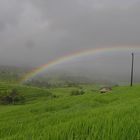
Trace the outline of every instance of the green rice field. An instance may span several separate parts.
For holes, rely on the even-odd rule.
[[[140,85],[136,85],[132,88],[127,86],[118,87],[114,87],[111,92],[105,94],[101,94],[98,90],[99,87],[92,85],[86,85],[81,87],[85,90],[85,94],[81,95],[71,95],[71,92],[78,87],[64,88],[60,88],[44,89],[19,85],[9,85],[1,83],[0,86],[0,91],[15,88],[25,97],[25,102],[21,104],[13,105],[0,105],[0,140],[140,140]]]

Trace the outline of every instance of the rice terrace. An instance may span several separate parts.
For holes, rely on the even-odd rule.
[[[0,0],[0,140],[140,140],[140,38],[140,28],[139,30],[140,20],[139,16],[140,10],[140,2],[136,0],[131,1],[129,0],[108,0],[104,1],[88,0],[32,0],[20,1]]]

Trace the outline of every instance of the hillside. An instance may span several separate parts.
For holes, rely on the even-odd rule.
[[[4,66],[0,65],[0,82],[5,82],[10,84],[16,83],[14,84],[23,82],[26,86],[27,85],[44,88],[57,87],[68,87],[73,86],[79,84],[96,84],[94,83],[98,84],[115,85],[117,84],[117,82],[113,82],[109,80],[105,79],[102,77],[96,79],[95,76],[90,74],[90,77],[88,74],[88,76],[84,74],[79,72],[77,73],[61,70],[53,70],[46,72],[40,74],[36,76],[32,79],[28,81],[22,81],[26,75],[27,75],[35,68],[31,67],[24,67],[8,66]]]
[[[78,88],[73,87],[67,88],[53,88],[48,90],[39,88],[15,85],[0,84],[0,90],[4,90],[8,89],[15,88],[22,94],[25,96],[26,100],[24,104],[14,105],[0,105],[0,139],[3,140],[68,140],[131,140],[136,140],[140,139],[140,85],[136,85],[131,88],[126,86],[124,87],[114,87],[110,93],[106,94],[100,94],[97,89],[100,87],[92,85],[84,85],[80,88],[84,90],[85,94],[81,95],[71,95],[71,92]]]
[[[19,82],[20,80],[21,82],[22,77],[31,70],[31,68],[23,67],[9,66],[4,66],[0,65],[0,82],[15,83]]]

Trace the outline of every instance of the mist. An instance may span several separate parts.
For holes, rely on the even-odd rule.
[[[52,61],[72,53],[85,49],[103,48],[111,46],[117,49],[117,46],[130,46],[135,53],[135,46],[140,49],[140,27],[139,29],[140,21],[140,1],[136,0],[98,0],[34,0],[26,0],[22,1],[16,0],[0,0],[0,65],[30,67],[38,67]],[[110,79],[114,81],[129,81],[130,77],[131,59],[131,50],[125,53],[118,52],[102,54],[103,55],[81,57],[72,61],[66,62],[63,64],[58,65],[52,68],[52,70],[65,71],[69,73],[73,73],[76,75],[80,75],[96,78]],[[139,73],[140,69],[140,55],[137,54],[135,61],[135,81],[140,81]]]

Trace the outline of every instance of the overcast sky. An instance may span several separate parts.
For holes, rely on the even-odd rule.
[[[96,48],[110,46],[131,46],[140,45],[140,0],[0,0],[0,64],[20,65],[37,66],[43,64],[60,57],[73,52],[88,48]],[[111,61],[109,60],[106,62],[111,63]],[[118,57],[118,62],[120,62],[120,59]]]

